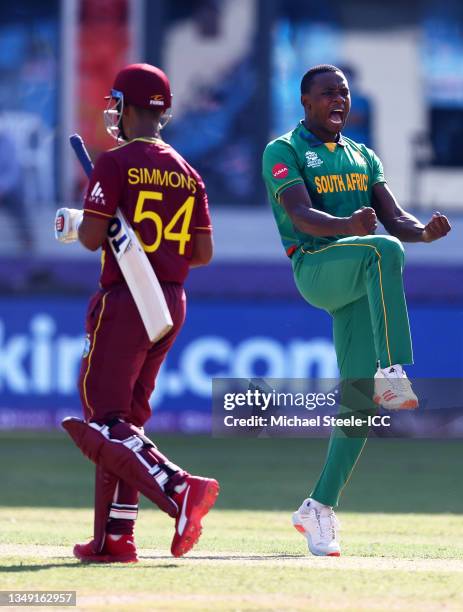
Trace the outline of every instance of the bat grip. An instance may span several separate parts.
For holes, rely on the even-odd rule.
[[[93,169],[93,164],[83,141],[80,135],[76,134],[70,136],[70,143],[84,171],[89,178]]]

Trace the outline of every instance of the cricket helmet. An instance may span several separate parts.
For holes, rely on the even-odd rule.
[[[166,75],[161,69],[146,63],[130,64],[122,70],[116,76],[113,87],[107,97],[108,105],[104,113],[105,126],[108,133],[117,140],[126,140],[122,128],[122,116],[124,105],[131,105],[141,108],[154,110],[158,109],[163,111],[160,122],[160,128],[164,127],[170,118],[170,110],[172,98],[169,81]]]

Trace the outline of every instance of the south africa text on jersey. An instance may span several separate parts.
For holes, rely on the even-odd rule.
[[[140,168],[132,167],[128,169],[128,181],[130,185],[147,184],[162,186],[168,186],[172,188],[180,188],[189,190],[192,194],[196,194],[197,184],[195,177],[175,171],[163,170],[156,168]]]
[[[343,175],[339,174],[317,176],[313,179],[317,188],[317,193],[328,193],[348,191],[362,191],[366,192],[368,189],[368,174],[352,173],[347,173]]]

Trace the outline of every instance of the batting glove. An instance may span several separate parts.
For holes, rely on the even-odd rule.
[[[68,243],[75,242],[78,238],[78,230],[83,218],[83,210],[65,208],[61,208],[57,210],[55,217],[55,238],[62,243]]]

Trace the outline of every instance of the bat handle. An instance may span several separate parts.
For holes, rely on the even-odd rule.
[[[89,178],[93,169],[93,165],[90,157],[81,136],[77,134],[72,134],[69,139],[72,147],[84,171]]]

